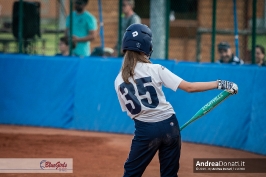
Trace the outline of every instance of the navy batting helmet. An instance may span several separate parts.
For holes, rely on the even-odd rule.
[[[151,56],[153,50],[152,41],[152,33],[148,26],[141,24],[131,24],[126,30],[125,35],[124,33],[122,44],[122,49],[124,53],[127,50],[135,51],[144,53],[148,56]]]

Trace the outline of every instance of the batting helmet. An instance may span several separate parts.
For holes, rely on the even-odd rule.
[[[152,33],[148,26],[141,24],[132,24],[127,28],[125,33],[124,34],[122,42],[122,49],[124,53],[127,50],[135,51],[144,53],[148,56],[150,57],[152,53],[153,49],[152,42]]]

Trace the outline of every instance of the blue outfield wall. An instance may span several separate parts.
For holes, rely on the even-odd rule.
[[[52,57],[2,54],[0,58],[0,124],[22,125],[84,130],[110,132],[132,134],[134,131],[134,123],[120,108],[114,88],[114,81],[121,67],[122,60],[117,58],[108,59],[92,57],[81,59],[73,57]],[[229,80],[237,83],[239,87],[239,94],[231,96],[215,109],[203,117],[190,125],[182,131],[182,139],[185,141],[215,145],[239,149],[261,154],[266,155],[266,68],[254,66],[239,66],[212,64],[204,64],[156,60],[152,62],[161,64],[182,78],[188,81],[207,81],[219,79]],[[165,88],[165,94],[169,102],[173,105],[180,125],[182,125],[188,120],[204,105],[222,91],[216,90],[198,93],[187,93],[181,90],[174,92],[169,89]]]

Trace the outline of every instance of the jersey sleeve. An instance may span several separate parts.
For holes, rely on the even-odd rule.
[[[158,69],[158,73],[163,85],[168,88],[173,89],[171,90],[176,91],[178,87],[183,79],[173,73],[163,66],[159,65]]]

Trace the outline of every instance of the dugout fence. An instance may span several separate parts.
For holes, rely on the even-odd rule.
[[[120,68],[122,63],[122,59],[106,59],[95,57],[81,59],[76,57],[57,57],[18,55],[1,54],[0,57],[0,76],[5,76],[0,78],[0,124],[35,126],[106,132],[134,134],[134,123],[120,107],[114,87],[114,81]],[[239,149],[261,154],[266,155],[266,143],[265,134],[266,114],[265,110],[266,104],[265,100],[266,94],[265,83],[266,68],[261,68],[257,66],[241,66],[210,64],[201,64],[194,62],[179,62],[159,60],[152,60],[153,63],[160,64],[169,69],[182,78],[190,81],[207,80],[214,80],[218,78],[223,78],[226,80],[231,80],[238,84],[239,92],[237,95],[231,96],[209,113],[182,130],[182,140],[197,143],[201,143]],[[206,92],[187,94],[180,90],[175,93],[169,89],[164,89],[165,96],[175,109],[180,126],[186,122],[204,105],[220,93],[222,90],[214,90]],[[250,83],[243,82],[243,78]]]

